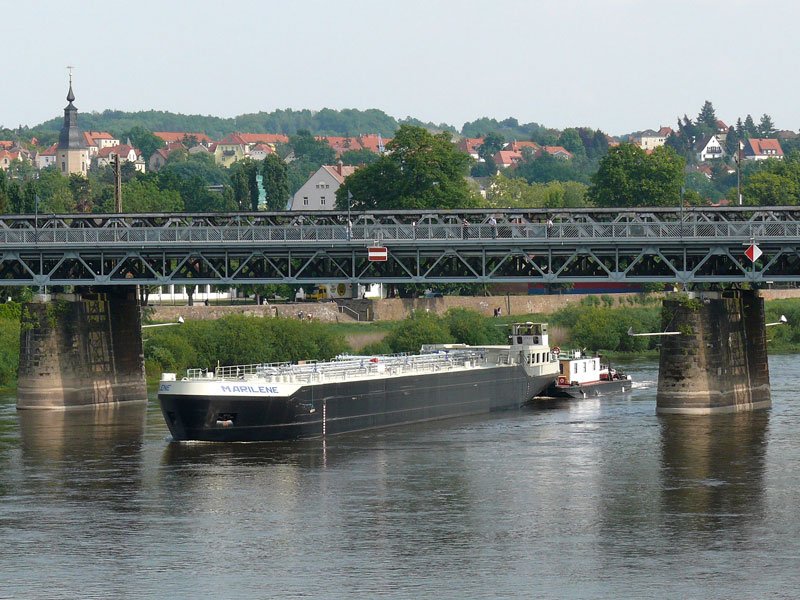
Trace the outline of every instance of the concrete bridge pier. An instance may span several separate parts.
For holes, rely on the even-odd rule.
[[[771,406],[769,371],[767,359],[764,302],[755,290],[728,290],[720,292],[675,295],[664,300],[662,311],[662,330],[681,333],[661,337],[661,344],[657,398],[657,413],[688,414],[705,414],[726,413],[762,409]]]
[[[135,286],[114,286],[102,288],[85,288],[73,294],[58,294],[42,297],[24,306],[21,325],[17,409],[61,409],[84,406],[108,405],[126,402],[147,402],[143,354],[140,311]]]

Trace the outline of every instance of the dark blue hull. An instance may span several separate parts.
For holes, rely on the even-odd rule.
[[[166,421],[174,440],[229,441],[261,441],[312,438],[477,414],[519,407],[540,393],[552,381],[553,376],[529,377],[521,366],[517,366],[381,378],[303,386],[290,397],[197,396],[193,395],[159,394],[159,400]]]

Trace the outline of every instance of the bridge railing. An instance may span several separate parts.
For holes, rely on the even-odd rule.
[[[576,242],[583,240],[640,241],[671,239],[704,240],[795,239],[800,236],[800,222],[721,222],[587,223],[559,223],[551,225],[537,223],[489,225],[429,224],[414,225],[408,224],[342,225],[223,227],[217,226],[104,228],[0,229],[0,246],[12,247],[43,246],[154,246],[227,244],[316,243],[321,242],[346,244],[355,241],[388,243],[395,242],[470,240],[554,240]]]

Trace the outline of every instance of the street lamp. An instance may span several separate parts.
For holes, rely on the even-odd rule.
[[[348,207],[348,211],[347,232],[347,236],[348,242],[351,238],[352,225],[351,216],[351,207],[353,195],[349,189],[347,195]]]
[[[742,205],[741,182],[741,177],[740,173],[741,169],[741,152],[743,148],[743,142],[740,140],[738,143],[738,147],[736,159],[737,169],[737,191],[738,205],[741,206]]]

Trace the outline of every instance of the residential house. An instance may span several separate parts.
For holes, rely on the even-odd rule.
[[[216,163],[228,168],[234,163],[245,158],[249,149],[246,141],[238,134],[234,133],[227,136],[222,140],[217,143],[214,155]]]
[[[288,136],[284,134],[256,133],[238,133],[239,137],[251,148],[259,144],[271,146],[275,150],[278,143],[288,143]]]
[[[115,138],[108,132],[93,131],[84,131],[83,134],[86,146],[89,152],[89,156],[90,160],[98,156],[99,150],[109,147],[117,146],[120,144],[120,140]]]
[[[40,170],[56,163],[57,157],[57,150],[58,144],[54,143],[46,149],[35,154],[35,167]]]
[[[167,144],[176,142],[180,142],[189,147],[199,144],[206,146],[210,145],[212,141],[210,137],[203,133],[195,132],[153,132],[153,134],[161,139]]]
[[[561,146],[542,146],[542,151],[547,153],[556,158],[565,160],[569,160],[573,158],[573,154]]]
[[[505,169],[509,167],[514,166],[522,160],[522,154],[521,152],[506,150],[500,150],[494,154],[493,158],[496,166],[500,169]]]
[[[657,132],[652,130],[647,130],[641,133],[636,139],[639,146],[646,151],[650,150],[651,151],[664,145],[668,136],[674,132],[669,126],[662,126]]]
[[[478,152],[481,146],[484,142],[484,138],[466,138],[466,137],[459,140],[456,147],[461,151],[471,156],[475,160],[479,162],[484,161],[479,156]]]
[[[380,134],[362,134],[358,136],[358,140],[362,148],[382,155],[385,151],[385,144],[391,141],[391,138],[384,140]]]
[[[134,164],[134,168],[138,172],[144,173],[146,168],[144,160],[139,150],[127,144],[121,144],[117,146],[103,148],[98,152],[97,161],[98,167],[110,166],[113,156],[119,156],[120,163],[126,162],[130,162]]]
[[[147,164],[148,170],[155,172],[159,171],[166,163],[169,156],[174,150],[186,150],[186,148],[182,142],[172,142],[167,144],[167,146],[162,148],[158,148],[151,156]]]
[[[745,160],[764,160],[771,158],[782,159],[784,155],[781,145],[777,139],[767,138],[751,138],[744,141],[743,156]]]
[[[13,161],[17,161],[31,163],[32,161],[30,153],[28,150],[17,145],[14,145],[10,150],[0,149],[0,169],[7,171]]]
[[[326,143],[335,151],[337,159],[345,152],[353,150],[361,150],[362,147],[357,138],[336,136],[317,136],[316,139]]]
[[[701,139],[699,143],[696,145],[697,159],[700,162],[704,162],[709,160],[720,159],[724,157],[724,149],[723,145],[718,138],[718,134],[714,134]]]
[[[516,140],[506,144],[503,149],[507,151],[522,153],[523,149],[527,148],[531,150],[534,156],[538,156],[540,154],[542,147],[538,143],[531,141],[516,141]]]
[[[335,209],[336,192],[344,181],[344,179],[355,171],[355,166],[345,166],[340,162],[335,166],[321,166],[295,194],[291,202],[290,210],[331,210]]]
[[[272,146],[267,144],[259,143],[252,147],[249,152],[249,157],[256,161],[263,161],[268,155],[277,153],[276,151]]]
[[[15,146],[15,142],[10,140],[0,140],[0,150],[10,150]]]
[[[728,132],[729,128],[727,124],[723,121],[718,119],[716,120],[716,124],[717,138],[721,145],[725,147]]]

